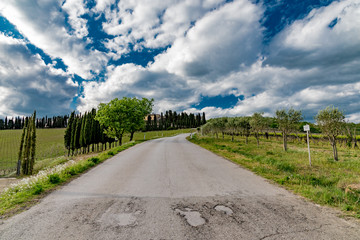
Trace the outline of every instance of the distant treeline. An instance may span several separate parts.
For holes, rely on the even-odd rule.
[[[161,113],[162,114],[151,114],[147,116],[145,129],[146,131],[161,130],[170,130],[177,129],[192,128],[196,128],[206,123],[205,113],[203,111],[202,116],[200,113],[196,114],[183,112],[179,114],[175,111],[170,110],[165,112],[165,114]]]
[[[35,122],[36,128],[63,128],[67,127],[67,123],[69,118],[68,114],[63,116],[57,116],[49,117],[37,118]],[[24,125],[28,121],[28,117],[18,117],[20,116],[13,118],[9,118],[5,117],[5,119],[0,119],[0,130],[13,129],[23,129]]]

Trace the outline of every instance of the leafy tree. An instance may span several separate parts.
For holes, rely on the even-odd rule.
[[[344,121],[345,117],[343,112],[333,106],[329,106],[324,109],[319,111],[315,118],[315,119],[323,134],[327,135],[328,138],[332,146],[333,150],[333,156],[335,161],[338,161],[338,156],[336,144],[337,136],[342,132],[344,125]]]
[[[292,108],[290,108],[287,112],[285,109],[277,110],[276,113],[276,117],[278,124],[278,129],[282,132],[283,140],[283,146],[285,151],[287,151],[287,138],[289,133],[295,130],[298,123],[303,119],[301,111],[297,111]]]
[[[239,130],[239,118],[235,117],[231,118],[228,118],[226,125],[226,128],[228,132],[229,132],[232,137],[232,141],[234,141],[234,136]]]
[[[251,129],[254,134],[257,141],[257,145],[259,148],[259,138],[260,132],[264,130],[267,126],[267,124],[265,118],[263,117],[263,113],[254,113],[251,118],[249,124],[250,122]]]
[[[141,103],[137,103],[138,100],[135,98],[129,98],[125,97],[120,100],[116,98],[106,104],[102,103],[99,106],[98,111],[95,118],[101,125],[105,126],[105,132],[107,136],[111,137],[115,137],[119,140],[120,146],[122,143],[122,138],[125,131],[135,131],[143,126],[143,120],[146,115],[149,109],[152,110],[152,104],[153,100],[149,100],[145,99],[140,100]],[[141,105],[141,104],[145,105],[148,104],[149,106],[141,108],[137,104]]]
[[[243,135],[247,138],[245,138],[245,142],[247,145],[248,141],[248,137],[249,137],[251,132],[250,119],[249,117],[240,117],[238,121],[239,129],[242,134]]]
[[[123,102],[122,104],[126,105],[127,113],[126,115],[127,121],[126,131],[130,133],[130,141],[132,141],[135,132],[140,130],[143,128],[144,124],[144,117],[149,114],[151,113],[153,105],[153,99],[150,100],[146,98],[142,98],[141,100],[136,98],[123,98]],[[157,127],[157,122],[156,115],[154,115],[154,129],[158,128]]]

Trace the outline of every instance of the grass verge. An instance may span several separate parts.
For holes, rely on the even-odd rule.
[[[190,141],[198,145],[230,160],[260,175],[281,185],[297,194],[307,198],[318,204],[334,207],[343,211],[345,215],[360,218],[360,163],[358,157],[360,151],[351,149],[344,147],[338,149],[340,158],[340,161],[336,162],[332,159],[332,151],[329,143],[325,143],[311,144],[312,166],[309,167],[307,147],[305,143],[295,141],[289,144],[289,149],[287,152],[283,151],[281,141],[262,139],[258,148],[255,139],[249,138],[249,143],[245,144],[245,138],[237,137],[233,143],[228,135],[225,139],[220,139],[195,135]]]

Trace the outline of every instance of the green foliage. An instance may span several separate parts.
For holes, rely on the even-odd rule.
[[[93,158],[89,158],[88,161],[93,162],[95,164],[99,163],[100,159],[97,157],[91,157]]]
[[[58,173],[55,173],[48,176],[48,178],[50,183],[52,184],[56,184],[60,183],[61,179]]]
[[[34,114],[29,119],[26,123],[24,127],[23,133],[21,137],[20,144],[20,148],[18,156],[19,156],[19,160],[23,163],[21,165],[23,174],[27,175],[31,175],[33,171],[35,161],[36,141],[36,128],[35,123],[36,115],[36,111],[34,111]],[[24,144],[24,152],[22,152],[23,146]]]
[[[345,117],[343,112],[333,106],[328,106],[328,107],[324,109],[319,111],[315,118],[316,121],[323,134],[327,135],[331,144],[333,148],[333,156],[335,161],[339,160],[338,159],[338,156],[336,144],[337,136],[341,134],[344,128],[345,121],[344,123],[344,121]]]
[[[35,184],[33,188],[34,194],[35,195],[42,194],[40,193],[44,192],[44,189],[42,184],[40,183],[36,183],[38,184]]]
[[[290,110],[281,109],[276,111],[276,117],[278,125],[278,129],[282,132],[283,138],[283,147],[286,152],[287,150],[287,138],[289,133],[296,130],[296,127],[299,122],[303,119],[301,111],[297,111],[292,108],[288,109]]]
[[[254,134],[257,140],[257,144],[259,147],[259,133],[268,127],[268,123],[264,117],[263,116],[262,117],[263,113],[254,113],[249,121],[250,127],[251,127],[251,131],[255,133]]]
[[[328,136],[333,137],[335,137],[341,134],[343,130],[344,126],[344,121],[345,117],[343,112],[333,106],[328,106],[328,107],[324,109],[319,111],[315,118],[316,121],[318,125],[322,132]]]
[[[105,127],[104,131],[108,137],[117,138],[120,142],[120,146],[122,143],[122,138],[125,131],[133,133],[137,130],[141,129],[144,123],[143,118],[152,111],[153,99],[149,100],[145,98],[141,100],[134,98],[129,98],[125,97],[119,100],[118,98],[111,100],[108,104],[101,103],[99,106],[98,111],[95,118],[99,123]]]
[[[68,149],[68,155],[70,155],[71,145],[72,139],[72,135],[74,132],[73,130],[74,126],[73,122],[74,122],[75,115],[75,111],[73,111],[70,116],[66,130],[65,129],[64,142],[65,148]]]

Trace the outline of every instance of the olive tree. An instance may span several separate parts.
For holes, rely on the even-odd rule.
[[[250,117],[243,116],[245,117],[239,117],[238,119],[238,123],[239,129],[241,133],[241,134],[245,136],[245,142],[247,145],[248,141],[248,137],[250,136],[251,130],[250,121]]]
[[[228,118],[228,120],[226,124],[226,128],[228,132],[232,137],[232,141],[234,141],[234,136],[239,130],[239,123],[240,125],[239,118],[237,117],[231,117],[233,118]]]
[[[267,126],[267,123],[264,117],[263,118],[263,113],[254,113],[250,119],[250,123],[249,121],[251,127],[251,131],[253,132],[255,137],[257,141],[257,145],[259,148],[259,138],[260,132],[264,130]]]
[[[288,134],[296,129],[298,123],[303,119],[301,111],[297,111],[292,108],[291,107],[288,111],[284,109],[278,110],[276,112],[276,117],[278,124],[278,129],[282,132],[283,140],[283,147],[286,152],[287,150],[287,138]]]
[[[332,146],[333,150],[333,156],[335,161],[338,161],[338,156],[336,144],[337,136],[342,132],[344,125],[344,121],[345,117],[343,112],[333,106],[329,106],[324,109],[319,111],[315,118],[315,119],[323,134],[325,134],[328,138]]]

